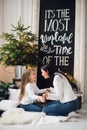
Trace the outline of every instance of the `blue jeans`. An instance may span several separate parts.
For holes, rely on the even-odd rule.
[[[57,116],[61,115],[62,116],[67,116],[68,114],[69,113],[73,111],[75,111],[79,109],[79,103],[78,99],[65,103],[61,103],[60,101],[54,101],[43,107],[42,111],[45,113],[47,114],[45,115],[50,115]]]
[[[41,112],[42,111],[42,107],[38,105],[31,103],[32,104],[28,104],[26,105],[20,104],[20,108],[22,108],[26,111]]]

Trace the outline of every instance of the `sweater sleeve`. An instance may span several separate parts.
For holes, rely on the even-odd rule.
[[[47,90],[45,89],[39,89],[35,84],[35,89],[37,94],[40,94],[45,92]]]
[[[27,92],[30,98],[35,101],[36,100],[38,99],[38,95],[36,95],[31,86],[27,86],[26,89]]]
[[[48,95],[47,99],[52,100],[60,100],[61,102],[63,95],[63,82],[62,77],[61,77],[58,75],[57,74],[54,78],[53,83],[54,88],[54,92],[50,93],[48,93]]]

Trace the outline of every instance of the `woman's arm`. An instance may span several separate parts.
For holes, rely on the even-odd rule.
[[[48,93],[47,99],[52,100],[62,100],[63,96],[63,82],[62,78],[58,75],[56,75],[53,80],[54,91],[52,93]]]

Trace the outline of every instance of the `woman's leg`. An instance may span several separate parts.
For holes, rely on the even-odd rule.
[[[46,115],[51,115],[55,116],[60,115],[61,103],[60,101],[54,101],[44,106],[42,110],[45,114],[46,112]]]
[[[75,111],[79,110],[80,106],[79,108],[80,105],[78,97],[77,100],[74,101],[74,107],[75,105],[74,110]]]
[[[68,114],[69,113],[73,111],[76,111],[78,108],[78,104],[79,106],[78,101],[79,100],[75,100],[67,103],[62,103],[59,101],[55,101],[51,103],[50,104],[43,107],[42,111],[46,113],[48,115],[52,115],[56,116],[60,115],[63,116],[67,116]]]
[[[62,108],[61,112],[62,110],[62,113],[66,113],[64,114],[66,115],[71,112],[73,111],[77,111],[79,108],[79,102],[77,98],[76,100],[70,101],[72,102],[64,103],[62,107]]]
[[[29,111],[40,112],[42,111],[42,107],[36,105],[32,103],[31,104],[27,104],[27,105],[20,104],[20,107],[24,109],[25,111]]]

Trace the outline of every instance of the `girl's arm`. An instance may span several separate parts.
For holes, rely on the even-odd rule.
[[[47,91],[47,89],[39,89],[35,83],[35,89],[37,94],[39,94],[43,93]]]
[[[45,98],[42,96],[40,96],[36,95],[34,91],[31,86],[28,86],[27,89],[27,93],[28,93],[30,98],[34,101],[38,100],[37,101],[45,102]]]

